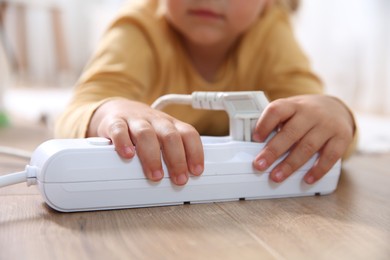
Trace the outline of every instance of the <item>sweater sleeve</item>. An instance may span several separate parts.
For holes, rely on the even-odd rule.
[[[155,62],[153,62],[153,51],[146,35],[142,27],[137,26],[136,22],[129,20],[130,18],[123,17],[116,20],[104,35],[96,52],[87,66],[84,71],[74,90],[73,97],[71,101],[56,122],[54,135],[59,138],[80,138],[85,137],[91,117],[97,108],[103,103],[115,98],[125,98],[142,101],[146,99],[151,86],[153,86],[153,77],[155,69]]]

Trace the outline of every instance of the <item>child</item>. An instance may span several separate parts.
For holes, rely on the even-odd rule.
[[[337,99],[323,94],[321,82],[311,71],[307,60],[294,38],[286,10],[279,4],[269,0],[144,0],[132,2],[125,6],[104,36],[97,51],[78,83],[73,99],[57,123],[55,136],[77,138],[81,137],[102,136],[111,139],[119,155],[125,158],[132,158],[136,153],[141,161],[145,175],[151,180],[158,181],[163,177],[161,154],[166,164],[171,180],[178,185],[184,185],[188,180],[189,174],[200,175],[204,169],[204,156],[199,134],[204,135],[226,135],[228,131],[228,120],[224,112],[193,110],[189,107],[172,105],[162,112],[148,107],[159,96],[169,93],[186,94],[196,91],[248,91],[262,90],[272,102],[258,120],[253,137],[254,141],[262,142],[275,127],[281,129],[259,154],[253,162],[254,168],[261,171],[266,169],[281,155],[290,150],[290,155],[275,167],[270,175],[272,181],[281,182],[301,166],[316,152],[321,153],[318,161],[303,179],[310,184],[321,178],[353,145],[355,123],[349,109]]]

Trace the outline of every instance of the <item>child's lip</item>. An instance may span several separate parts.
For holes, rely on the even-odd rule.
[[[211,10],[205,9],[191,9],[193,10],[189,10],[189,14],[192,15],[200,17],[209,18],[219,19],[223,18],[223,16]]]

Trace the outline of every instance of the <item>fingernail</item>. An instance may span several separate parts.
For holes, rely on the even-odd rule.
[[[256,142],[260,142],[261,141],[260,136],[259,134],[255,133],[254,135],[253,133],[252,140]]]
[[[133,155],[135,152],[135,150],[133,146],[125,146],[123,150],[126,155]]]
[[[311,175],[306,178],[306,183],[311,184],[313,184],[315,180],[315,178]]]
[[[274,181],[279,182],[283,181],[284,177],[284,175],[282,171],[278,171],[273,175],[274,177]]]
[[[265,159],[261,159],[257,161],[257,165],[259,170],[266,170],[267,168],[267,163]]]
[[[162,171],[158,170],[153,172],[152,171],[152,176],[153,180],[160,180],[163,176],[163,175]]]
[[[178,185],[182,185],[186,184],[187,180],[188,179],[186,174],[181,174],[177,176],[176,177],[176,184]]]
[[[203,172],[203,167],[202,165],[199,165],[195,166],[192,173],[195,175],[201,175]]]

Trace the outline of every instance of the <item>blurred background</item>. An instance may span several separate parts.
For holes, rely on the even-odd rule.
[[[0,124],[6,125],[6,121],[23,120],[33,123],[44,123],[51,127],[56,117],[67,103],[74,84],[93,51],[100,36],[124,0],[0,0]],[[314,69],[324,81],[327,93],[340,97],[354,110],[361,130],[359,148],[360,152],[377,152],[390,151],[390,0],[301,0],[299,7],[291,17],[299,40],[312,62]]]

